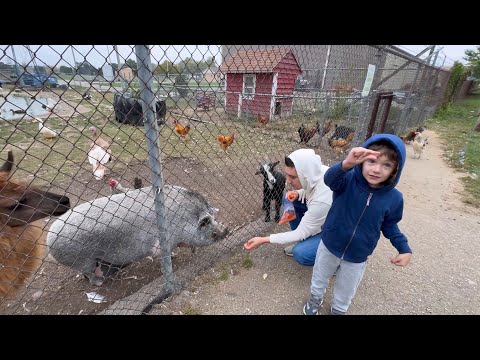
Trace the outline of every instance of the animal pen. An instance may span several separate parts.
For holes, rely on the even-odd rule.
[[[2,164],[7,160],[7,149],[13,152],[15,168],[11,179],[24,179],[27,187],[35,185],[70,199],[71,210],[59,219],[45,215],[44,220],[30,225],[43,229],[43,235],[36,240],[43,250],[38,267],[29,272],[27,281],[4,284],[8,290],[0,298],[0,314],[153,314],[161,302],[189,286],[195,278],[244,249],[243,244],[251,237],[269,233],[277,224],[265,221],[262,206],[262,176],[255,174],[262,164],[278,161],[282,167],[285,155],[301,147],[313,148],[327,166],[342,160],[351,148],[359,145],[372,134],[383,132],[401,135],[425,122],[444,102],[450,71],[444,68],[444,58],[434,46],[419,54],[411,54],[395,46],[371,45],[179,46],[48,46],[8,45],[0,55],[0,74],[3,81],[0,100],[0,139]],[[141,102],[143,121],[135,126],[116,120],[114,97],[120,95]],[[1,189],[2,239],[11,230],[12,218],[26,197],[22,194],[13,200]],[[15,246],[0,253],[0,281],[5,281],[2,272],[21,272],[21,264],[5,260],[19,251]],[[55,76],[59,82],[55,88],[46,83],[37,86],[25,85],[23,74]],[[158,122],[156,103],[166,104],[165,118]],[[88,269],[78,264],[88,262],[95,267]],[[21,253],[22,262],[33,254]]]

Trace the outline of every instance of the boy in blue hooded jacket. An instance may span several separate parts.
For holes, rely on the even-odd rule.
[[[398,266],[407,266],[412,255],[407,239],[397,226],[403,215],[403,196],[395,187],[399,180],[406,159],[406,150],[403,142],[398,136],[387,134],[376,134],[367,140],[362,147],[353,148],[343,161],[332,166],[324,175],[324,182],[333,192],[333,203],[322,228],[321,241],[318,247],[311,282],[311,294],[302,311],[307,315],[317,315],[330,279],[336,270],[336,277],[331,308],[331,314],[346,314],[364,273],[368,256],[372,254],[380,237],[380,231],[388,238],[399,254],[391,258],[391,262]]]

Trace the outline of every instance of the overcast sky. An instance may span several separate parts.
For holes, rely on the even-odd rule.
[[[39,66],[43,60],[47,65],[74,65],[73,56],[77,62],[86,60],[96,67],[100,67],[106,62],[117,63],[117,57],[112,45],[74,45],[72,54],[72,47],[59,45],[30,45],[30,48],[35,54]],[[193,57],[196,61],[205,60],[211,56],[215,57],[217,64],[221,63],[221,57],[220,46],[216,45],[156,45],[152,47],[152,62],[157,64],[167,60],[177,62],[188,57]],[[446,54],[445,66],[451,66],[454,61],[460,61],[466,63],[464,59],[466,49],[476,49],[476,45],[437,45],[437,49],[442,48],[440,55],[437,60],[437,65],[441,65]],[[129,58],[136,59],[133,46],[123,45],[119,45],[118,49],[120,56],[120,64]],[[15,50],[18,63],[26,63],[30,61],[30,57],[28,49],[24,46],[16,45]],[[397,45],[403,49],[415,54],[424,49],[428,45]],[[12,53],[10,45],[5,53],[0,52],[0,62],[11,62]],[[0,49],[6,50],[7,45],[0,45]]]
[[[445,60],[445,65],[452,65],[454,61],[459,61],[464,64],[468,63],[462,58],[465,57],[465,50],[471,49],[476,50],[478,45],[437,45],[436,49],[442,48],[441,49],[440,53],[444,53],[447,57],[446,62]],[[401,48],[405,50],[413,50],[408,52],[417,54],[427,47],[427,45],[400,45]],[[442,65],[440,61],[444,59],[440,55],[437,61],[437,65]]]

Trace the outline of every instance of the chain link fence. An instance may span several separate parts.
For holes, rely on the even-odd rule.
[[[350,149],[378,131],[401,135],[422,124],[443,102],[450,72],[439,64],[438,53],[433,49],[424,60],[393,46],[341,45],[244,46],[240,45],[206,46],[46,46],[2,46],[0,54],[0,143],[5,164],[0,171],[1,247],[0,256],[0,314],[147,314],[166,298],[178,292],[199,275],[243,249],[242,244],[251,237],[272,232],[276,223],[264,221],[265,213],[262,209],[262,176],[256,174],[262,164],[278,161],[282,167],[285,156],[299,148],[311,146],[328,166],[344,158]],[[218,281],[226,274],[215,274]]]

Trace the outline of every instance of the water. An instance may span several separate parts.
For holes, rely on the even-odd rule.
[[[40,116],[44,115],[48,113],[47,109],[42,108],[42,105],[47,105],[47,103],[53,104],[52,103],[56,102],[46,97],[41,97],[37,96],[34,100],[29,96],[21,96],[13,94],[10,94],[5,97],[0,97],[0,120],[15,120],[24,118],[30,119],[29,115],[34,116]],[[23,113],[17,114],[10,110],[25,110],[27,114]]]

